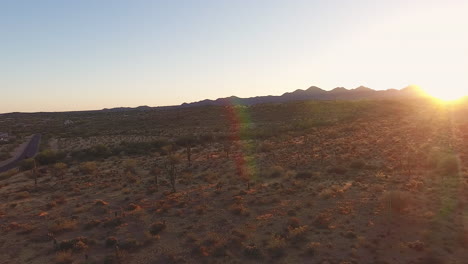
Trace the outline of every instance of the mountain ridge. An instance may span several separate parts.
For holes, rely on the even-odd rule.
[[[188,103],[181,104],[180,107],[188,107],[212,105],[224,105],[228,104],[247,105],[252,105],[266,103],[282,103],[294,101],[317,100],[350,100],[373,99],[383,99],[411,97],[421,97],[425,96],[424,92],[419,88],[411,85],[399,90],[398,89],[376,90],[363,86],[352,89],[347,89],[343,87],[337,87],[329,91],[320,88],[315,86],[311,86],[305,90],[301,89],[297,89],[292,92],[286,92],[281,95],[276,96],[272,95],[241,98],[236,96],[234,96],[219,98],[213,100],[209,99]]]

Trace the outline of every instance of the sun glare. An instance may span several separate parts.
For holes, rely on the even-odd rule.
[[[464,97],[468,95],[468,93],[467,92],[460,89],[424,89],[429,96],[441,101],[446,102],[453,102],[463,98]]]

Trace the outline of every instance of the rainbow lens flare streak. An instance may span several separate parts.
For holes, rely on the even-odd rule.
[[[251,124],[251,118],[248,112],[248,108],[235,103],[235,100],[230,100],[225,104],[225,108],[230,126],[230,142],[238,145],[240,152],[233,157],[235,162],[237,175],[243,180],[250,182],[256,179],[258,172],[255,159],[255,152],[256,148],[254,143],[247,137],[250,124]]]

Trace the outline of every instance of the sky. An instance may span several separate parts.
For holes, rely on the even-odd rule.
[[[125,106],[133,107],[143,105],[155,106],[170,105],[234,95],[244,97],[263,95],[276,95],[314,85],[329,90],[338,87],[354,88],[362,85],[375,89],[402,88],[410,84],[416,84],[434,94],[461,93],[468,90],[468,0],[423,1],[415,0],[325,0],[321,1],[307,0],[201,0],[197,1],[181,0],[86,0],[74,1],[52,0],[0,0],[0,113],[15,112],[86,110]]]

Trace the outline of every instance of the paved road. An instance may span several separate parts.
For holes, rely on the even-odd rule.
[[[7,164],[3,165],[0,169],[0,173],[4,172],[16,167],[23,159],[25,159],[33,157],[37,154],[39,147],[41,136],[40,134],[37,134],[33,135],[28,144],[24,149],[22,153],[17,156],[17,157]]]

